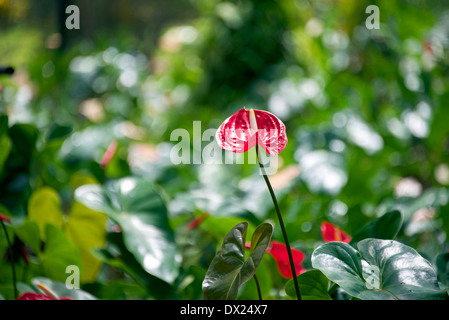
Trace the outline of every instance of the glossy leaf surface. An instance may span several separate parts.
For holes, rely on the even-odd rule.
[[[256,271],[270,242],[273,230],[273,226],[268,223],[264,223],[258,226],[254,232],[251,241],[250,253],[247,259],[245,259],[245,250],[246,234],[248,226],[248,222],[243,222],[232,228],[225,238],[222,246],[212,261],[209,267],[202,285],[205,300],[232,300],[236,298],[239,287],[252,278]]]
[[[179,255],[175,245],[173,232],[168,221],[167,210],[160,196],[153,188],[151,183],[142,179],[130,177],[112,182],[103,187],[96,185],[86,185],[77,189],[75,193],[76,199],[92,210],[103,212],[118,223],[123,232],[125,245],[147,272],[169,283],[173,283],[179,272]]]
[[[350,295],[360,299],[375,300],[382,300],[387,299],[402,300],[445,299],[446,293],[439,289],[435,271],[430,263],[417,253],[414,249],[399,242],[391,240],[370,239],[361,240],[358,244],[358,251],[348,244],[340,242],[333,242],[327,243],[317,248],[312,255],[312,265],[321,271],[332,281],[336,283]]]
[[[330,282],[327,278],[321,271],[317,270],[310,270],[301,274],[297,277],[302,299],[305,300],[332,300],[328,292]],[[288,295],[296,300],[296,293],[294,285],[293,278],[285,284],[285,290]]]

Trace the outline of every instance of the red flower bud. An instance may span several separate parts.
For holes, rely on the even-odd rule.
[[[339,241],[343,242],[348,243],[351,241],[351,237],[338,227],[328,222],[322,222],[321,225],[321,230],[322,236],[325,242]]]
[[[286,246],[282,243],[275,241],[271,241],[271,248],[267,249],[267,253],[271,254],[275,260],[279,273],[285,278],[292,278],[292,273],[289,260],[288,253]],[[301,264],[305,257],[305,254],[301,251],[291,247],[292,255],[295,267],[296,275],[298,275],[305,271],[305,268]]]
[[[187,226],[187,230],[191,231],[192,230],[196,229],[201,222],[206,219],[209,215],[208,213],[204,213],[190,222],[189,223]]]
[[[104,154],[100,163],[100,167],[104,170],[109,163],[112,159],[116,152],[118,145],[117,141],[113,140],[109,145],[107,148],[107,149]]]

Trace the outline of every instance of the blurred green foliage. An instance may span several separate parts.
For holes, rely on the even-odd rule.
[[[48,281],[64,282],[66,264],[81,265],[82,289],[101,299],[202,299],[201,285],[208,267],[227,232],[239,222],[249,221],[249,231],[267,219],[276,221],[274,209],[256,165],[172,165],[170,133],[180,127],[193,135],[193,121],[201,121],[201,131],[215,127],[241,107],[269,110],[286,123],[289,143],[280,156],[281,169],[270,178],[277,193],[292,246],[306,253],[305,268],[311,269],[310,255],[322,241],[319,223],[329,220],[354,236],[364,225],[392,210],[400,210],[404,221],[396,239],[412,247],[436,266],[436,257],[449,249],[447,238],[449,231],[449,113],[446,106],[449,101],[449,12],[448,1],[377,0],[380,11],[380,29],[369,30],[365,27],[367,0],[351,0],[286,0],[174,1],[169,6],[157,1],[80,1],[81,30],[67,30],[60,24],[61,12],[52,2],[45,6],[29,1],[0,0],[0,65],[11,65],[17,70],[13,76],[0,75],[0,212],[12,218],[8,231],[15,244],[14,262],[22,290],[31,289],[35,278],[46,277]],[[140,227],[156,227],[170,234],[181,259],[174,264],[176,279],[168,285],[145,267],[144,258],[128,245],[133,242],[133,227],[117,232],[121,220],[87,208],[74,198],[76,188],[92,183],[103,185],[134,175],[153,185],[149,194],[164,201],[168,225],[145,221]],[[285,298],[284,283],[270,257],[263,257],[259,279],[265,297]],[[13,299],[10,265],[4,235],[0,229],[0,295]],[[239,298],[257,298],[256,288],[251,281],[241,287]],[[188,229],[188,223],[205,212],[210,215],[194,230]],[[102,161],[105,151],[114,149],[112,160],[103,168]],[[30,257],[29,267],[19,255],[22,244]],[[275,226],[273,239],[282,240],[279,228]],[[192,147],[191,155],[202,152]]]

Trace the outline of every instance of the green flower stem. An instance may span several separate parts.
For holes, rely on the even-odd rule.
[[[5,233],[6,241],[7,239],[8,247],[9,257],[11,261],[12,274],[13,280],[14,296],[15,300],[18,296],[18,292],[16,284],[16,276],[14,263],[13,254],[13,250],[7,231],[5,224],[1,220],[1,224]]]
[[[256,152],[259,166],[262,172],[263,177],[267,186],[276,210],[276,211],[281,228],[288,254],[293,279],[296,293],[298,300],[302,300],[301,296],[295,268],[290,246],[285,228],[282,217],[276,197],[268,177],[267,176],[263,165],[260,160],[259,147],[257,142],[256,144]]]
[[[258,294],[259,300],[263,300],[262,297],[260,286],[258,279],[256,275],[255,273],[253,277],[256,283],[257,290]]]

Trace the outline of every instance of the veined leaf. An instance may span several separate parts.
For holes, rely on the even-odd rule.
[[[122,232],[118,233],[112,232],[107,235],[108,244],[110,245],[108,249],[98,249],[93,252],[95,256],[105,263],[126,273],[132,277],[139,285],[143,289],[154,299],[174,299],[174,288],[164,281],[148,273],[141,265],[130,251],[126,247],[123,241],[123,236]]]
[[[236,298],[239,287],[253,277],[270,242],[273,231],[273,226],[268,223],[264,223],[258,226],[254,232],[251,241],[250,254],[245,261],[245,250],[246,234],[248,226],[248,222],[242,222],[235,226],[227,235],[224,240],[222,248],[216,254],[209,267],[202,285],[205,300],[230,300]]]
[[[420,255],[412,248],[394,240],[382,240],[369,238],[358,242],[358,251],[348,244],[340,242],[330,242],[319,247],[312,253],[312,265],[323,272],[330,280],[336,283],[349,294],[356,298],[368,300],[382,300],[386,299],[409,300],[444,299],[446,295],[445,291],[439,288],[435,271],[430,263]]]
[[[79,188],[75,191],[75,198],[89,208],[103,212],[119,224],[123,232],[125,245],[147,272],[169,283],[173,283],[179,272],[180,257],[174,242],[174,235],[168,221],[166,208],[160,196],[156,192],[150,182],[138,178],[130,177],[108,183],[106,186],[86,185]]]
[[[330,282],[326,276],[319,270],[309,270],[297,276],[299,288],[300,288],[301,296],[303,300],[332,300],[328,292]],[[290,279],[285,285],[285,290],[287,294],[291,297],[296,299],[296,293],[294,285],[293,279]]]

